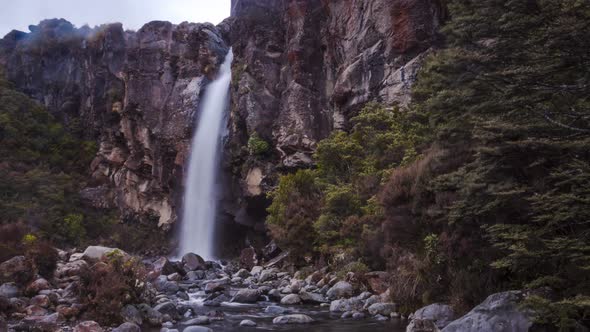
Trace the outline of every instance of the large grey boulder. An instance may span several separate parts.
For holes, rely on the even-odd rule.
[[[205,260],[201,257],[200,256],[193,253],[186,253],[182,258],[182,264],[183,262],[185,268],[190,271],[199,270],[205,270],[206,268]]]
[[[285,296],[281,299],[280,303],[284,305],[289,305],[300,304],[302,301],[300,297],[296,294],[290,294]]]
[[[326,303],[328,302],[321,294],[304,291],[300,291],[298,295],[304,303],[311,303],[315,304]]]
[[[289,315],[279,316],[273,319],[273,324],[301,324],[312,323],[314,320],[310,317],[306,315],[300,314],[291,314],[293,315]]]
[[[130,257],[127,253],[119,249],[100,246],[88,246],[82,256],[83,259],[90,262],[95,262],[101,260],[105,256],[116,253],[119,253],[125,257]]]
[[[435,303],[419,309],[413,314],[413,319],[420,320],[429,320],[435,323],[438,328],[441,329],[448,325],[455,318],[455,314],[451,306],[445,304]]]
[[[15,282],[23,284],[29,281],[34,277],[35,271],[33,267],[31,262],[24,256],[16,256],[0,264],[0,282]]]
[[[330,303],[330,311],[333,312],[345,312],[349,311],[362,310],[364,303],[362,300],[354,298],[350,298],[352,299],[343,299],[335,300]]]
[[[406,332],[440,332],[440,330],[433,321],[429,320],[427,320],[413,319],[408,325],[406,328]]]
[[[486,300],[462,317],[452,322],[441,331],[446,332],[521,332],[528,331],[533,324],[528,314],[518,308],[518,304],[523,300],[524,294],[520,291],[508,291],[490,295]]]
[[[235,295],[232,300],[232,302],[245,303],[255,303],[258,299],[260,295],[260,291],[256,289],[240,289]]]
[[[396,305],[393,303],[375,303],[368,307],[368,310],[369,314],[374,315],[379,315],[388,316],[392,313],[396,311]]]
[[[333,300],[343,298],[348,298],[352,296],[353,294],[353,288],[351,284],[345,281],[339,281],[330,288],[326,294],[329,299]]]

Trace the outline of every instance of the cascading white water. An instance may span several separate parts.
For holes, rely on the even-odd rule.
[[[234,57],[231,48],[219,70],[218,77],[208,85],[200,108],[201,112],[198,122],[197,129],[193,138],[185,190],[179,249],[181,255],[190,252],[196,253],[206,259],[214,259],[213,247],[215,222],[218,196],[216,186],[216,178],[218,173],[221,144],[223,133],[223,124],[229,97],[229,89],[231,78],[231,64]]]

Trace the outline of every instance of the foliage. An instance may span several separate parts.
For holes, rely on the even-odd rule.
[[[248,149],[251,155],[253,155],[258,156],[263,155],[269,151],[270,147],[269,143],[265,140],[260,137],[257,132],[254,132],[250,137],[247,144],[248,145]]]
[[[121,324],[121,319],[120,312],[123,307],[128,304],[142,302],[142,295],[145,289],[145,282],[146,272],[141,262],[137,259],[124,256],[121,252],[116,251],[104,258],[104,261],[96,264],[84,271],[81,276],[80,298],[83,299],[88,307],[90,317],[96,320],[103,325]]]
[[[33,262],[34,266],[40,275],[46,278],[50,279],[53,275],[54,271],[57,266],[58,256],[57,250],[49,243],[46,241],[38,240],[26,246],[26,256],[29,260]]]

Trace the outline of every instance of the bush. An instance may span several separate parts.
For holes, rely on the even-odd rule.
[[[88,308],[88,313],[90,317],[98,322],[102,325],[112,325],[121,323],[120,311],[126,304],[138,303],[142,303],[142,295],[145,289],[146,271],[140,260],[133,258],[126,258],[120,252],[116,251],[107,256],[100,262],[85,270],[81,275],[80,297]]]
[[[55,270],[59,256],[57,251],[51,244],[46,241],[40,240],[35,240],[35,241],[27,245],[26,255],[28,259],[32,261],[39,274],[47,279],[51,279]]]
[[[254,132],[250,137],[248,141],[248,149],[251,155],[258,156],[264,155],[265,154],[269,151],[270,147],[269,143],[265,140],[260,137],[257,132]]]

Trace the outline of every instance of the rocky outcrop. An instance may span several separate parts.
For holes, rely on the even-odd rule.
[[[234,185],[239,193],[232,201],[238,204],[225,206],[241,223],[250,224],[262,219],[251,211],[264,211],[265,194],[276,182],[278,171],[310,166],[317,142],[329,135],[332,130],[346,128],[349,120],[366,103],[372,101],[388,104],[408,105],[410,90],[423,59],[438,38],[437,30],[445,15],[443,6],[436,0],[365,0],[335,1],[307,0],[288,1],[232,0],[232,17],[219,26],[232,46],[235,54],[232,88],[232,107],[230,119],[230,143],[226,169],[236,177]],[[254,133],[272,145],[272,150],[263,156],[251,154],[244,148]]]
[[[138,220],[167,230],[176,219],[182,187],[183,170],[201,94],[229,49],[215,27],[210,24],[183,23],[179,25],[158,21],[149,23],[136,32],[124,31],[121,24],[111,24],[92,29],[85,27],[78,29],[65,20],[46,20],[35,26],[30,26],[31,33],[13,31],[0,41],[0,63],[17,88],[41,102],[56,116],[72,127],[78,127],[85,137],[98,143],[98,152],[90,167],[91,177],[90,186],[81,193],[88,203],[99,208],[120,208],[123,220]]]

